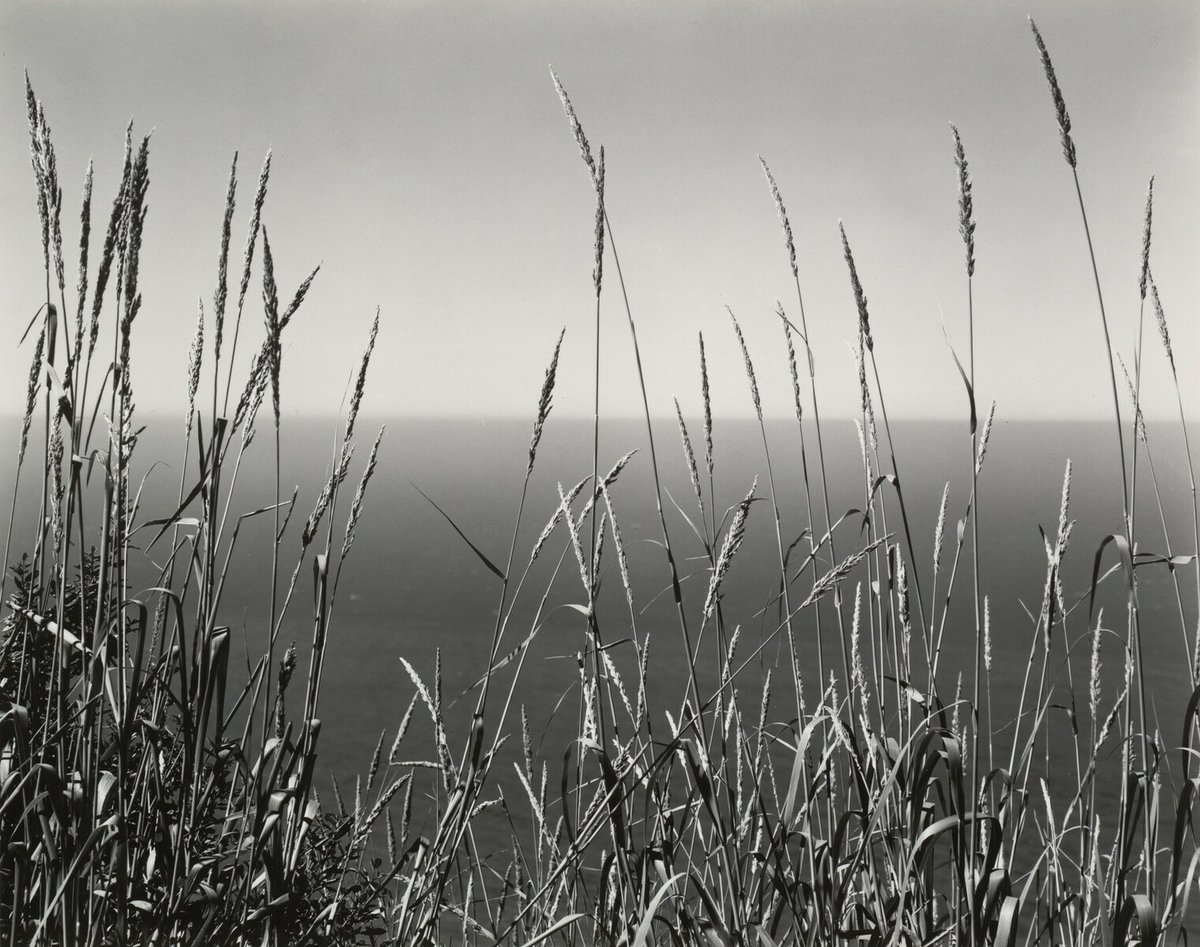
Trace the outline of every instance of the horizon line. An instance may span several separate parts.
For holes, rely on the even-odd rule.
[[[359,414],[359,420],[405,421],[492,421],[507,422],[528,421],[532,426],[534,414],[486,412],[475,414],[464,412],[391,412],[362,409]],[[1113,418],[1100,415],[1061,414],[1057,415],[1004,415],[997,406],[995,422],[1112,424]],[[890,419],[899,423],[930,423],[967,424],[967,417],[935,414],[901,414]],[[284,409],[283,420],[341,420],[345,416],[339,412],[325,410],[290,412]],[[146,408],[135,412],[135,416],[154,420],[181,417],[183,411]],[[601,414],[599,422],[645,423],[645,414]],[[714,413],[713,422],[741,421],[758,422],[754,413]],[[561,421],[588,422],[593,420],[593,414],[563,410],[552,414]],[[1150,413],[1142,411],[1146,422],[1179,422],[1178,412]],[[764,412],[763,420],[770,423],[796,421],[795,413]],[[861,415],[824,414],[823,423],[861,421]],[[21,414],[0,408],[0,422],[20,422]],[[651,421],[677,423],[677,417],[672,413],[652,414]],[[982,429],[987,414],[978,415],[978,427]],[[806,411],[805,424],[811,422]]]

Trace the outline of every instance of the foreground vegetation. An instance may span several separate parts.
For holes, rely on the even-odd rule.
[[[36,535],[6,538],[0,684],[0,937],[15,943],[739,944],[1110,944],[1182,942],[1200,860],[1192,819],[1197,788],[1197,570],[1194,557],[1173,553],[1161,504],[1159,533],[1137,516],[1138,472],[1158,486],[1139,405],[1144,317],[1154,315],[1171,376],[1176,364],[1150,264],[1152,191],[1146,205],[1134,369],[1125,402],[1097,274],[1097,307],[1108,353],[1123,500],[1122,524],[1094,554],[1091,594],[1069,601],[1060,578],[1073,527],[1067,465],[1057,530],[1046,538],[1045,588],[1027,626],[1004,633],[1028,641],[1029,665],[1015,720],[992,719],[992,627],[976,512],[987,499],[986,454],[995,405],[978,424],[973,333],[974,214],[965,145],[953,130],[971,347],[958,362],[969,418],[970,489],[944,492],[937,524],[909,522],[865,296],[846,232],[840,234],[858,320],[861,470],[826,470],[815,353],[809,350],[799,267],[780,187],[763,161],[795,287],[795,303],[778,309],[804,464],[786,483],[806,497],[806,522],[784,523],[764,424],[765,479],[722,516],[714,492],[713,427],[703,337],[698,351],[704,410],[696,445],[676,404],[695,510],[668,510],[645,390],[646,444],[678,639],[655,644],[687,656],[687,691],[665,706],[648,680],[650,635],[638,627],[641,606],[660,590],[631,584],[614,500],[629,454],[604,471],[595,437],[589,476],[561,494],[557,511],[527,511],[525,500],[553,399],[562,335],[544,377],[507,558],[501,563],[470,547],[498,582],[496,618],[469,733],[452,733],[444,718],[440,679],[403,662],[415,690],[403,720],[382,740],[350,803],[318,797],[321,682],[340,574],[352,547],[383,432],[375,438],[352,495],[347,485],[378,319],[370,332],[327,480],[307,516],[280,489],[280,341],[316,274],[281,298],[263,216],[271,156],[258,176],[237,283],[228,274],[239,165],[231,167],[212,308],[201,306],[190,356],[178,502],[174,510],[142,511],[134,461],[138,438],[130,341],[141,307],[139,264],[149,176],[149,141],[127,135],[124,168],[93,270],[91,167],[84,188],[76,284],[67,298],[62,196],[48,122],[30,87],[29,117],[47,296],[26,337],[33,351],[11,505],[37,504]],[[537,756],[521,698],[523,665],[551,589],[528,586],[534,560],[558,555],[552,583],[575,583],[580,630],[577,739]],[[1164,734],[1148,714],[1137,572],[1170,569],[1193,700]],[[245,682],[232,666],[221,600],[249,519],[271,521],[271,585],[263,594],[261,655]],[[726,614],[721,594],[752,518],[775,534],[779,565],[767,636],[755,647],[739,641],[741,616]],[[605,203],[604,149],[594,153],[565,91],[554,78],[595,193],[595,328],[598,346],[606,262],[621,268]],[[275,501],[249,512],[230,508],[242,461],[264,425],[275,466]],[[970,601],[975,659],[947,694],[940,660],[951,602]],[[1091,252],[1070,121],[1048,54],[1035,27],[1062,145]],[[236,358],[257,263],[263,335],[249,360]],[[512,826],[511,853],[501,860],[481,855],[476,832],[486,819]],[[862,509],[834,517],[828,496],[832,476],[862,480]],[[285,617],[311,596],[312,640],[301,648],[278,641]],[[708,566],[702,605],[684,594],[679,562],[700,548]],[[607,556],[626,594],[621,609],[599,607],[599,577]],[[1072,776],[1069,792],[1051,791],[1045,763],[1052,740]],[[413,724],[432,720],[431,759],[407,762]],[[731,312],[754,410],[763,419],[753,361]],[[799,656],[815,623],[819,678],[803,681]],[[766,645],[781,645],[786,659],[748,687]],[[498,768],[513,765],[524,799],[497,793]],[[1102,692],[1101,657],[1124,668],[1118,693]],[[1120,802],[1111,813],[1098,800],[1099,779],[1119,779]],[[935,532],[932,562],[914,555],[914,532]],[[542,601],[530,625],[513,618],[520,596]],[[1121,602],[1116,621],[1095,606],[1099,587]],[[1077,680],[1066,652],[1091,655],[1086,679]],[[1194,550],[1199,534],[1193,478],[1190,536],[1176,540]],[[620,299],[636,349],[635,323],[622,282]],[[716,675],[698,667],[715,652]]]

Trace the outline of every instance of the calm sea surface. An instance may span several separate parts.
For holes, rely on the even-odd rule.
[[[401,656],[432,686],[438,654],[451,746],[462,747],[475,697],[465,692],[484,670],[501,585],[415,487],[434,499],[493,562],[504,568],[527,458],[529,421],[406,419],[390,420],[358,535],[340,578],[320,700],[321,758],[343,783],[365,770],[381,730],[388,730],[385,750],[414,692]],[[1015,714],[1042,596],[1046,558],[1040,528],[1056,530],[1064,466],[1073,463],[1070,516],[1077,521],[1064,572],[1068,602],[1085,595],[1100,539],[1120,529],[1121,501],[1115,432],[1109,423],[996,422],[980,486],[982,584],[990,602],[993,632],[992,712],[998,729]],[[529,635],[545,595],[535,636],[515,687],[509,730],[522,703],[554,776],[577,723],[579,676],[575,655],[582,647],[586,621],[568,605],[585,601],[577,568],[563,530],[555,533],[521,589],[502,651]],[[666,732],[664,711],[677,712],[687,676],[660,538],[644,424],[610,420],[601,426],[601,470],[627,451],[639,450],[611,492],[632,573],[639,635],[651,635],[649,690],[659,732]],[[892,425],[926,607],[935,599],[930,568],[937,510],[944,484],[951,483],[946,544],[936,597],[940,613],[954,552],[955,523],[963,514],[970,490],[969,435],[963,422],[903,422]],[[1178,607],[1170,574],[1161,566],[1139,569],[1149,706],[1173,746],[1189,691]],[[747,538],[729,574],[723,606],[728,623],[741,625],[740,656],[746,658],[773,631],[778,552],[768,503],[751,508]],[[1142,550],[1164,552],[1163,518],[1175,552],[1189,552],[1191,508],[1178,426],[1152,424],[1149,437],[1165,517],[1160,516],[1144,455],[1139,460],[1139,536]],[[270,575],[269,515],[247,521],[234,552],[221,621],[234,629],[236,655],[248,666],[264,649]],[[591,472],[591,422],[550,417],[517,542],[514,573],[519,575],[535,539],[557,506],[556,483],[568,488]],[[689,616],[695,626],[707,584],[702,544],[687,521],[700,525],[675,422],[655,427],[669,528],[681,565]],[[283,426],[283,490],[299,487],[298,507],[283,541],[281,584],[295,567],[299,529],[324,481],[336,440],[333,420],[291,418]],[[770,496],[757,423],[717,420],[714,442],[717,520],[759,479],[758,496]],[[141,520],[169,515],[179,489],[182,424],[160,417],[147,420],[135,467],[145,478]],[[797,424],[775,420],[766,426],[787,544],[807,525]],[[949,700],[960,670],[969,694],[974,652],[969,561],[965,555],[947,620],[940,676],[942,693]],[[863,475],[854,423],[837,419],[824,425],[833,517],[863,505]],[[273,442],[264,427],[240,474],[231,509],[245,512],[273,502]],[[605,552],[599,620],[604,641],[628,639],[632,628],[609,538]],[[1115,576],[1100,599],[1105,609],[1104,702],[1109,706],[1118,691],[1124,611]],[[1086,716],[1087,602],[1054,634],[1060,680],[1066,681],[1065,645],[1073,647],[1080,713]],[[304,565],[282,639],[296,641],[302,656],[296,679],[302,683],[312,631],[312,568]],[[787,662],[786,643],[777,635],[743,673],[741,700],[756,712],[763,669]],[[810,707],[818,691],[816,626],[810,610],[798,624],[797,640]],[[358,453],[335,517],[334,550],[340,547],[349,501],[379,422],[360,421]],[[429,719],[420,712],[399,755],[405,759],[432,759]],[[14,546],[30,535],[38,488],[25,477]],[[717,662],[711,631],[701,650],[701,685],[709,694],[716,680]],[[830,601],[822,610],[825,660],[841,667]],[[773,717],[787,720],[792,691],[777,675]],[[1181,571],[1183,609],[1194,628],[1194,577]],[[507,762],[495,770],[508,800],[523,798]],[[634,680],[631,646],[619,643],[612,651],[628,682]],[[1075,785],[1073,765],[1049,767],[1051,780]],[[853,551],[857,527],[840,530],[838,555]],[[507,668],[492,695],[497,711],[513,677]],[[899,512],[888,494],[888,528],[900,535]],[[16,424],[0,423],[4,443],[16,443]],[[807,465],[816,478],[816,450],[809,433]],[[0,496],[11,495],[11,467],[0,478]],[[694,445],[704,449],[699,419],[690,430]],[[1055,731],[1069,735],[1064,712]]]

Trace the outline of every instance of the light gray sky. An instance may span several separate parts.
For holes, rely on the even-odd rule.
[[[135,381],[141,406],[169,410],[184,403],[182,373],[199,295],[211,301],[226,173],[234,149],[243,157],[234,244],[240,247],[258,166],[269,146],[275,153],[266,217],[284,295],[319,261],[324,267],[285,344],[284,402],[293,412],[336,411],[377,304],[384,315],[367,405],[373,413],[531,414],[558,328],[568,327],[556,411],[591,412],[593,195],[548,75],[552,63],[569,91],[594,147],[607,146],[609,203],[656,413],[669,413],[673,394],[694,414],[699,404],[696,331],[705,331],[718,413],[751,411],[725,304],[742,319],[770,414],[790,412],[790,391],[774,300],[796,316],[795,297],[775,213],[755,155],[771,162],[791,215],[825,412],[848,415],[857,409],[850,349],[857,323],[836,227],[843,218],[867,294],[889,410],[896,416],[963,416],[963,392],[942,336],[943,323],[965,359],[966,299],[949,120],[960,126],[975,182],[978,263],[975,285],[979,397],[999,400],[1001,416],[1105,416],[1110,407],[1100,327],[1070,172],[1060,154],[1052,106],[1025,14],[1034,14],[1053,56],[1070,113],[1115,345],[1129,358],[1136,334],[1138,259],[1147,179],[1156,174],[1154,263],[1191,407],[1198,405],[1196,303],[1200,286],[1200,7],[1189,3],[529,3],[0,4],[0,336],[7,370],[0,377],[0,404],[20,404],[28,356],[15,342],[41,300],[40,251],[24,117],[22,70],[27,66],[55,133],[60,177],[74,209],[89,155],[96,160],[95,228],[103,228],[120,167],[124,124],[154,133]],[[603,304],[603,411],[637,413],[632,353],[610,256]],[[1148,413],[1174,411],[1151,315],[1147,314]],[[67,245],[78,240],[77,210],[65,216]],[[257,291],[248,331],[261,335]]]

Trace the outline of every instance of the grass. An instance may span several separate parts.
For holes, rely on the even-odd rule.
[[[682,409],[674,407],[696,510],[668,512],[637,335],[604,196],[604,170],[558,77],[553,77],[594,190],[595,387],[590,471],[532,525],[529,487],[552,406],[563,335],[559,334],[539,398],[507,558],[499,566],[468,538],[472,528],[437,508],[499,585],[495,625],[466,733],[451,732],[439,659],[431,677],[401,658],[413,695],[395,730],[383,733],[349,803],[334,780],[330,799],[318,796],[321,688],[338,590],[377,466],[380,430],[343,513],[379,318],[372,326],[325,481],[304,521],[298,495],[281,494],[280,344],[317,271],[283,305],[263,218],[271,165],[267,155],[251,206],[236,303],[229,307],[229,255],[238,191],[237,156],[230,171],[211,311],[201,303],[190,353],[179,500],[171,510],[143,511],[134,460],[139,440],[130,341],[141,306],[138,276],[151,144],[127,134],[123,171],[92,277],[90,166],[84,190],[76,285],[67,299],[61,189],[46,112],[28,87],[28,113],[45,274],[45,300],[26,335],[33,347],[0,594],[7,594],[0,666],[0,928],[10,944],[287,944],[346,943],[814,945],[819,944],[1121,945],[1183,943],[1200,862],[1192,816],[1200,777],[1197,603],[1183,594],[1198,562],[1174,550],[1140,403],[1147,295],[1175,386],[1191,486],[1193,545],[1200,537],[1190,446],[1165,312],[1151,270],[1152,202],[1147,198],[1129,432],[1121,415],[1109,318],[1098,295],[1113,387],[1123,524],[1093,551],[1089,594],[1069,599],[1061,576],[1072,547],[1071,465],[1065,471],[1057,530],[1047,537],[1040,607],[1006,637],[1027,641],[1028,659],[1016,717],[993,719],[989,538],[978,519],[994,405],[978,427],[974,319],[975,223],[965,144],[952,129],[971,343],[962,376],[968,408],[970,489],[943,491],[931,562],[918,557],[891,428],[861,275],[843,229],[841,239],[859,322],[860,470],[829,470],[817,398],[821,354],[810,349],[800,270],[780,185],[762,160],[796,291],[796,321],[779,304],[802,462],[797,475],[774,468],[751,352],[732,318],[761,434],[767,484],[717,484],[705,339],[700,339],[703,457],[698,460]],[[628,566],[618,512],[626,454],[601,478],[599,356],[607,260],[615,271],[640,379],[666,589],[644,588]],[[575,738],[542,754],[522,698],[524,665],[555,593],[569,586],[581,602]],[[1182,720],[1160,729],[1147,713],[1138,569],[1170,569],[1191,698]],[[243,556],[238,537],[249,520],[270,521],[271,585],[262,591],[261,656],[245,676],[233,669],[222,594]],[[728,615],[723,593],[746,536],[768,514],[774,521],[772,592],[759,615]],[[651,634],[638,626],[646,602],[670,590],[681,643],[654,643],[686,662],[686,686],[675,702],[652,681]],[[273,428],[273,499],[260,509],[234,511],[234,491],[260,423]],[[949,689],[940,661],[950,606],[969,598],[974,662]],[[1045,43],[1034,28],[1099,290],[1069,117]],[[311,641],[283,648],[279,639],[306,569],[312,570]],[[255,266],[262,286],[263,337],[249,359],[236,354]],[[1138,456],[1150,471],[1163,536],[1137,533]],[[832,517],[830,478],[861,483],[861,508]],[[1117,584],[1126,620],[1109,628],[1096,595]],[[819,676],[805,682],[797,655],[815,625]],[[609,608],[598,587],[614,558],[624,602]],[[499,824],[512,839],[500,860],[479,839]],[[12,535],[17,508],[38,510],[34,536]],[[783,490],[804,496],[804,525],[790,524]],[[1119,691],[1104,693],[1102,667],[1116,654]],[[1100,803],[1099,782],[1120,783],[1116,812]],[[506,797],[501,780],[511,765],[520,794]],[[741,631],[752,620],[766,625],[753,646]],[[824,634],[836,634],[839,661],[823,653]],[[690,558],[703,564],[697,582],[679,572]],[[553,572],[542,584],[532,566],[544,556]],[[155,569],[146,592],[131,577]],[[720,516],[727,490],[742,498]],[[797,341],[810,384],[802,391]],[[40,408],[41,438],[28,439]]]

